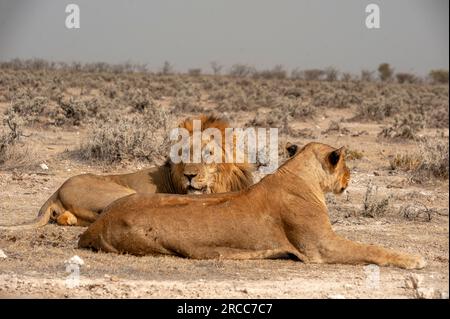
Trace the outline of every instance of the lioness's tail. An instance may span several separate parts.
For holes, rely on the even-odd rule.
[[[0,230],[23,230],[32,229],[44,226],[48,223],[54,210],[58,213],[61,211],[62,207],[60,203],[58,198],[59,190],[58,190],[47,200],[41,208],[39,212],[37,217],[32,221],[28,223],[17,225],[0,225]]]

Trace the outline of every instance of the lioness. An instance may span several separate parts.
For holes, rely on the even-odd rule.
[[[353,242],[338,235],[332,230],[324,197],[325,192],[343,193],[349,182],[349,171],[345,163],[345,150],[318,143],[309,143],[283,164],[274,174],[266,176],[258,183],[245,190],[231,193],[194,196],[182,196],[163,194],[135,194],[119,199],[107,208],[102,216],[81,235],[78,247],[120,253],[124,252],[138,255],[151,254],[167,254],[199,259],[219,258],[238,259],[275,258],[285,256],[294,256],[304,262],[313,263],[336,263],[359,264],[371,263],[383,266],[391,265],[406,268],[423,268],[426,263],[422,257],[402,253],[376,246]]]
[[[101,175],[87,174],[79,175],[69,178],[46,202],[40,210],[37,219],[29,224],[14,226],[0,226],[0,229],[23,229],[39,227],[44,225],[51,221],[55,221],[60,225],[68,225],[85,226],[95,221],[106,206],[119,198],[136,193],[163,193],[186,194],[215,193],[241,190],[253,184],[252,172],[254,168],[252,164],[246,162],[238,164],[230,163],[172,163],[169,158],[165,165],[141,170],[130,174],[110,175]],[[200,116],[201,129],[218,128],[224,136],[228,123],[213,116]],[[193,119],[187,119],[179,127],[184,128],[193,136]]]

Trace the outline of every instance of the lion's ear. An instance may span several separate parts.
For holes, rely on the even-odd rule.
[[[286,145],[286,149],[288,153],[289,157],[291,157],[295,155],[298,149],[298,146],[296,144],[292,144],[288,142]]]
[[[327,156],[328,160],[332,167],[334,167],[338,164],[340,159],[345,156],[345,147],[342,147],[329,153],[328,158]]]

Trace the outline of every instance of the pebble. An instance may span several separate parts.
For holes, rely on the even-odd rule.
[[[0,249],[0,258],[7,258],[7,256],[4,252],[4,251]]]
[[[41,169],[44,170],[48,170],[49,168],[45,163],[41,163],[40,166]]]

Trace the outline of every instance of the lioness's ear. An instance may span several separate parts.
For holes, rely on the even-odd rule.
[[[298,149],[298,146],[296,144],[292,144],[288,142],[286,145],[286,149],[288,153],[289,157],[291,157],[295,155]]]
[[[329,163],[334,167],[337,165],[341,157],[345,156],[345,147],[342,147],[329,153],[328,158]]]

